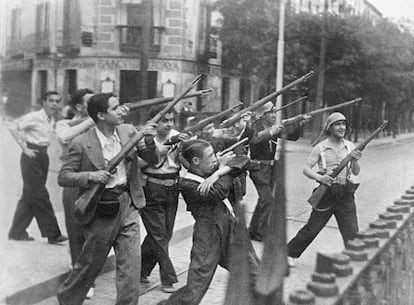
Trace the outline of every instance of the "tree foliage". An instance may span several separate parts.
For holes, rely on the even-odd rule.
[[[370,115],[366,118],[376,123],[384,117],[384,104],[389,117],[399,112],[401,116],[413,110],[414,82],[414,38],[412,34],[386,19],[375,23],[363,16],[342,16],[329,14],[327,18],[327,39],[324,99],[329,105],[360,96],[364,99],[363,108]],[[267,0],[217,0],[216,5],[224,17],[220,35],[223,42],[223,64],[233,67],[239,67],[244,75],[255,75],[267,81],[269,89],[274,84],[278,34],[279,2]],[[285,83],[311,70],[318,71],[323,20],[321,15],[292,12],[288,7],[285,25]],[[311,94],[315,98],[316,91],[312,89]]]

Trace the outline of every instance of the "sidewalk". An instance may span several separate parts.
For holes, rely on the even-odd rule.
[[[3,262],[0,272],[0,304],[5,303],[4,298],[8,297],[7,304],[30,304],[38,302],[42,304],[57,304],[55,296],[58,285],[65,278],[68,271],[70,262],[67,244],[63,246],[50,245],[41,240],[36,226],[32,225],[30,234],[36,236],[36,241],[27,243],[7,241],[3,243],[4,235],[1,239],[2,245],[0,251],[0,256]],[[180,280],[178,287],[185,284],[190,252],[193,220],[191,216],[185,209],[185,204],[180,197],[179,208],[171,248],[171,255]],[[115,295],[114,270],[113,256],[111,254],[102,273],[97,281],[96,297],[84,304],[113,304]],[[150,278],[152,284],[148,287],[143,287],[143,292],[150,291],[141,296],[139,304],[151,305],[168,296],[158,290],[159,280],[158,273],[154,273]],[[220,288],[224,294],[227,272],[219,268],[217,281],[213,280],[211,289],[215,292],[208,298],[208,293],[203,304],[221,304],[222,300],[217,292]],[[383,145],[392,145],[414,140],[414,133],[400,135],[395,139],[387,137],[375,139],[370,143],[368,147],[379,147]],[[285,150],[289,153],[307,153],[312,149],[308,139],[302,138],[295,142],[287,141]],[[56,177],[59,166],[59,146],[51,145],[51,161],[49,183],[56,181]],[[257,194],[252,192],[245,197],[247,223],[249,221],[256,202]],[[292,285],[305,286],[300,283],[309,280],[298,276],[292,281],[287,281],[286,290]],[[294,233],[303,224],[290,219],[288,231]],[[64,231],[64,217],[61,209],[56,212],[59,223]],[[323,249],[328,246],[320,241],[315,241],[314,249]],[[325,233],[326,238],[336,233],[336,229],[330,227]],[[60,188],[51,196],[60,201]],[[261,244],[255,242],[255,248],[260,252]],[[142,225],[141,235],[143,240],[146,231]],[[310,266],[302,266],[296,270],[299,271]],[[9,205],[15,205],[12,201]]]

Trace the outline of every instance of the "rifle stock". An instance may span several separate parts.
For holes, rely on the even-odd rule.
[[[135,111],[142,108],[161,104],[172,101],[175,97],[159,97],[161,98],[156,98],[139,101],[127,103],[123,104],[123,105],[128,107],[129,111]],[[208,89],[200,90],[193,93],[188,94],[183,97],[182,99],[186,99],[194,97],[203,96],[208,94],[214,91],[212,87]]]
[[[324,184],[320,184],[315,190],[311,196],[308,201],[311,205],[313,209],[317,209],[319,204],[323,197],[330,187]],[[362,151],[367,145],[371,140],[378,136],[378,135],[386,126],[388,122],[384,121],[376,130],[363,141],[355,147],[354,151],[358,150]],[[345,157],[333,171],[331,175],[332,178],[336,178],[342,170],[346,167],[348,163],[352,160],[351,153]]]
[[[104,185],[102,184],[95,183],[75,201],[75,215],[80,223],[85,224],[90,222],[94,215],[97,207],[96,203],[104,189]],[[133,148],[144,136],[143,131],[139,131],[122,147],[120,152],[113,158],[109,162],[105,169],[107,172],[112,172]],[[188,87],[179,95],[174,98],[165,108],[149,121],[151,123],[156,123],[177,104],[179,100],[189,92],[201,79],[201,75],[198,75]]]
[[[244,114],[249,111],[254,111],[264,105],[272,99],[284,93],[299,84],[311,77],[314,73],[315,72],[311,71],[310,72],[296,80],[290,83],[278,91],[276,91],[255,102],[255,103],[247,107],[223,122],[220,126],[222,128],[226,128],[231,126],[238,121],[239,121],[243,114]]]

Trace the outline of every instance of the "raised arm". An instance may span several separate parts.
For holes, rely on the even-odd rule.
[[[88,130],[93,126],[95,125],[94,121],[89,117],[88,117],[83,120],[83,121],[76,125],[72,126],[71,127],[67,120],[62,120],[57,122],[56,125],[56,135],[60,143],[65,144],[69,143],[69,142],[77,136],[84,132]]]

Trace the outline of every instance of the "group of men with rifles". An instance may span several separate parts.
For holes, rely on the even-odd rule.
[[[200,81],[199,76],[176,97],[120,105],[118,99],[111,94],[102,93],[96,94],[87,89],[78,90],[72,97],[73,118],[59,121],[56,125],[56,134],[63,147],[62,164],[57,181],[63,188],[63,203],[73,269],[59,289],[57,297],[60,305],[82,304],[87,297],[92,295],[95,280],[102,268],[111,248],[115,250],[116,272],[117,304],[138,304],[140,286],[150,283],[148,277],[158,263],[160,270],[161,290],[172,295],[159,304],[199,304],[208,288],[218,265],[231,271],[225,304],[253,304],[276,291],[287,271],[287,257],[298,258],[324,226],[332,215],[336,217],[344,242],[354,238],[358,230],[354,198],[355,185],[350,176],[359,174],[361,151],[379,130],[357,148],[345,138],[347,124],[344,115],[336,111],[330,115],[321,134],[326,138],[314,147],[304,169],[305,176],[319,182],[320,186],[309,201],[313,207],[309,221],[287,245],[285,234],[284,180],[283,152],[279,161],[275,159],[277,139],[298,140],[302,124],[316,115],[356,103],[357,99],[334,106],[316,110],[277,122],[276,115],[277,109],[271,101],[280,94],[284,94],[311,76],[311,72],[243,109],[238,105],[212,116],[202,118],[180,132],[174,129],[175,113],[174,107],[181,99],[207,94],[211,89],[187,94]],[[187,209],[194,218],[193,242],[187,284],[176,291],[177,275],[169,254],[169,247],[177,211],[179,192],[183,196]],[[38,122],[23,124],[27,119],[18,121],[13,133],[22,147],[26,162],[42,162],[27,153],[31,148],[39,150],[48,145],[25,138],[24,132],[46,132],[46,127]],[[258,194],[258,202],[247,230],[241,201],[246,192],[246,171],[254,184]],[[147,105],[152,105],[149,122],[139,128],[123,123],[123,115]],[[9,239],[30,240],[26,231],[27,220],[18,233],[16,227],[20,221],[15,217]],[[263,258],[258,260],[250,239],[265,243]],[[34,206],[24,193],[15,215],[20,215],[23,200],[30,211]],[[141,245],[139,215],[148,234]],[[52,91],[44,100],[45,112],[49,112],[49,98],[58,94]],[[42,211],[35,211],[30,218],[43,219]],[[57,228],[49,238],[62,236]],[[217,130],[213,124],[226,118]],[[48,215],[53,214],[53,209],[48,206]],[[312,169],[316,164],[320,169],[316,172]],[[33,182],[24,179],[25,186]]]

